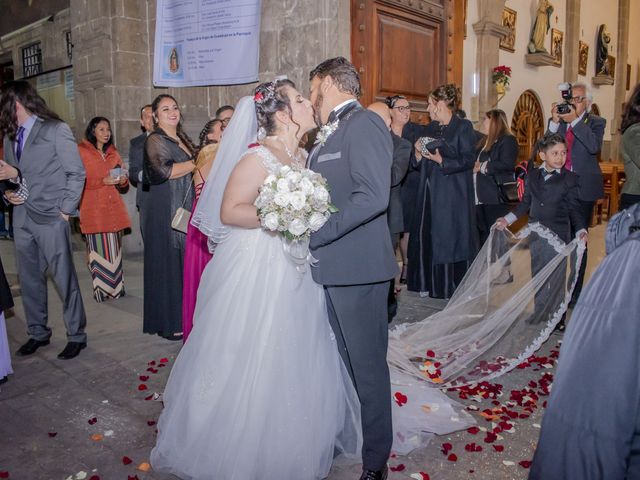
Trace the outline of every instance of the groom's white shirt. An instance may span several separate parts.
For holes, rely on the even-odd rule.
[[[337,112],[342,108],[351,103],[358,101],[355,99],[350,99],[341,103],[332,109],[332,112]]]

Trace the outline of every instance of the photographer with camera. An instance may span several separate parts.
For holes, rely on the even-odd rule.
[[[547,133],[558,133],[565,139],[567,146],[566,162],[564,168],[578,175],[580,214],[585,225],[590,225],[594,205],[597,199],[604,198],[604,183],[597,156],[602,147],[606,120],[590,112],[593,99],[592,95],[587,85],[580,83],[574,84],[564,83],[559,86],[563,101],[562,103],[553,103]],[[577,282],[570,305],[572,308],[577,300],[582,288],[587,261],[587,250],[585,250]],[[572,224],[572,236],[576,233],[576,226]]]

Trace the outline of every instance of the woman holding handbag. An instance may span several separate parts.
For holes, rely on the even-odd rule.
[[[201,277],[205,267],[212,257],[208,247],[208,237],[201,232],[197,227],[189,223],[187,230],[187,234],[185,252],[182,317],[183,327],[183,340],[186,341],[193,326],[193,319],[197,297],[197,293]],[[193,174],[193,188],[195,196],[191,211],[194,212],[201,193],[214,161],[223,129],[221,120],[215,119],[207,122],[200,134],[200,143],[196,163],[196,168]]]
[[[515,177],[515,168],[518,157],[519,147],[516,139],[510,132],[504,111],[497,109],[487,111],[482,125],[483,131],[486,135],[477,146],[479,151],[474,168],[474,181],[476,201],[476,220],[480,244],[483,245],[488,237],[491,227],[497,219],[504,216],[509,212],[512,203],[517,203],[517,185]]]
[[[104,117],[94,117],[89,123],[85,132],[85,140],[79,144],[79,152],[86,171],[86,182],[79,208],[80,214],[80,227],[86,241],[88,264],[93,283],[93,297],[98,302],[118,298],[125,295],[122,263],[122,237],[125,229],[129,229],[131,224],[126,208],[120,196],[128,187],[128,177],[121,158],[113,143],[110,121]]]
[[[194,192],[190,185],[195,164],[192,159],[195,149],[193,142],[182,130],[180,109],[175,99],[168,94],[161,94],[152,102],[152,112],[155,129],[147,138],[144,149],[143,168],[144,183],[150,185],[147,199],[148,213],[143,217],[142,230],[145,238],[144,261],[144,309],[143,332],[158,335],[170,340],[182,340],[182,303],[183,263],[188,213],[185,209],[191,206]]]

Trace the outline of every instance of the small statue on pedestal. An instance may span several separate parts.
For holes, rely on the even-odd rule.
[[[611,68],[609,60],[609,45],[611,41],[611,36],[607,30],[606,23],[599,26],[597,39],[596,52],[596,76],[612,76]]]
[[[534,23],[532,29],[528,49],[529,53],[548,53],[547,49],[544,46],[545,39],[550,29],[550,18],[554,8],[552,4],[547,0],[539,0],[538,6]]]

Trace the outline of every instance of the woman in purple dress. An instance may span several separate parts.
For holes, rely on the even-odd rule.
[[[195,308],[199,283],[203,271],[212,256],[208,249],[207,238],[198,228],[189,223],[185,247],[182,314],[183,330],[183,341],[186,341],[193,326],[193,316]],[[195,195],[191,211],[194,212],[205,182],[210,171],[216,154],[222,131],[222,121],[215,119],[207,122],[200,134],[200,146],[193,177],[193,183]]]

